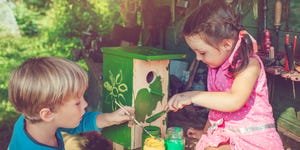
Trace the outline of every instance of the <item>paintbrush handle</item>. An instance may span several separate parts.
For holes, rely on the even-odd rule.
[[[116,101],[115,102],[126,114],[130,116],[133,121],[146,132],[149,136],[154,137],[151,133],[150,135],[150,132],[145,129],[143,125],[134,118],[134,116],[133,116],[125,109],[123,105],[122,105]]]
[[[115,102],[126,114],[126,115],[130,116],[133,121],[138,125],[141,126],[141,125],[129,112],[125,109],[123,105],[122,105],[116,101]]]
[[[127,115],[131,116],[131,114],[123,107],[125,106],[123,106],[119,103],[116,101],[115,102],[126,114]]]
[[[130,113],[125,109],[123,105],[122,105],[116,101],[114,102],[124,111],[125,111],[126,114],[130,116],[133,121],[138,125],[143,127]]]

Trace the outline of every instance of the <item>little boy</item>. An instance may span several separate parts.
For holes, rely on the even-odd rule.
[[[83,96],[88,84],[88,80],[86,72],[73,62],[61,58],[49,57],[43,57],[39,58],[33,58],[26,61],[12,73],[9,83],[9,98],[16,109],[18,111],[22,114],[15,123],[12,137],[8,149],[11,150],[51,150],[56,149],[63,150],[64,148],[63,137],[62,139],[61,131],[74,134],[91,131],[98,131],[102,128],[113,125],[123,123],[130,120],[130,116],[126,115],[126,112],[120,109],[112,113],[86,112],[85,111],[87,104]],[[134,114],[134,108],[125,106],[125,109],[132,114]]]

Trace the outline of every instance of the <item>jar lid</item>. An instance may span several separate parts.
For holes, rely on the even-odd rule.
[[[169,127],[167,130],[167,138],[173,138],[171,139],[177,138],[175,139],[181,138],[179,139],[183,138],[183,128],[179,127]]]

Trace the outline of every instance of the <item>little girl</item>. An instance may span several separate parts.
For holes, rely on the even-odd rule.
[[[175,95],[169,100],[168,104],[169,110],[176,111],[187,105],[193,104],[209,108],[210,110],[207,124],[209,127],[206,133],[202,135],[196,146],[196,150],[211,149],[252,150],[281,150],[283,147],[281,140],[276,130],[271,106],[268,100],[268,93],[266,77],[263,64],[259,57],[256,54],[257,48],[256,41],[239,25],[239,21],[231,9],[224,1],[212,0],[204,4],[189,16],[186,21],[183,30],[184,38],[191,49],[195,52],[197,60],[204,62],[208,67],[208,91],[191,91],[180,93]]]

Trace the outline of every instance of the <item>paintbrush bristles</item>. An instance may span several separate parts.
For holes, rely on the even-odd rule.
[[[150,133],[150,132],[145,129],[142,124],[135,119],[134,116],[133,116],[125,109],[123,105],[122,105],[116,101],[113,101],[124,111],[125,111],[126,114],[130,116],[133,121],[147,133],[150,137],[155,137],[151,134]]]

